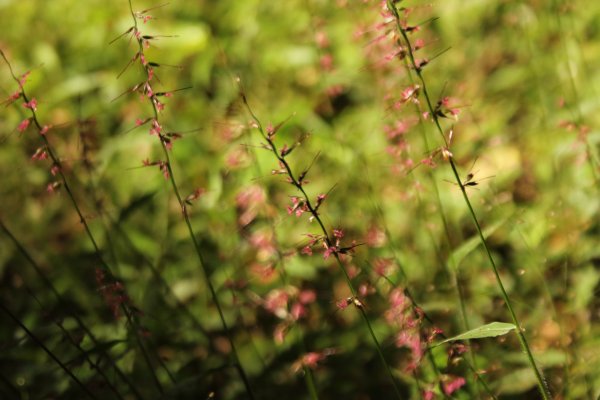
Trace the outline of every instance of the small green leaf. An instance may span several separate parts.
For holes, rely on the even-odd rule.
[[[433,347],[441,345],[441,344],[453,341],[474,339],[490,337],[494,337],[507,334],[512,330],[516,329],[515,325],[510,323],[496,322],[492,322],[461,334],[445,340],[437,344]]]

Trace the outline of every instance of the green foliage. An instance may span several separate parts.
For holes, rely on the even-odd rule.
[[[241,361],[257,398],[394,399],[394,389],[361,314],[370,321],[403,398],[419,398],[429,389],[438,396],[460,376],[467,384],[450,395],[454,398],[536,398],[536,381],[514,333],[510,319],[459,189],[439,149],[446,145],[430,120],[421,121],[425,101],[392,106],[412,83],[403,60],[383,52],[383,44],[393,45],[391,23],[384,24],[379,1],[290,0],[284,1],[175,1],[147,12],[153,19],[138,22],[143,34],[160,35],[146,50],[148,60],[164,65],[156,68],[156,90],[188,89],[173,93],[159,117],[165,131],[181,133],[168,156],[183,200],[200,187],[204,191],[186,210]],[[0,300],[97,398],[199,398],[240,399],[248,397],[218,312],[171,185],[157,165],[144,167],[142,161],[164,161],[160,142],[148,133],[150,122],[136,129],[136,120],[154,117],[148,100],[126,91],[144,79],[139,61],[123,70],[138,49],[130,35],[109,44],[132,25],[127,1],[0,1],[1,48],[17,76],[31,70],[24,91],[38,102],[36,113],[42,125],[53,125],[47,136],[102,256],[124,288],[140,325],[130,323],[121,310],[115,319],[97,270],[105,270],[63,185],[53,194],[45,189],[61,178],[50,173],[51,161],[30,159],[44,143],[33,124],[21,134],[16,126],[31,115],[21,100],[2,104],[0,123]],[[459,118],[441,118],[444,135],[454,132],[449,148],[465,185],[508,294],[553,394],[565,399],[596,398],[600,393],[599,328],[600,146],[599,112],[600,7],[593,2],[493,2],[451,0],[437,3],[407,2],[409,24],[423,23],[410,40],[425,40],[416,56],[432,60],[423,70],[433,102],[449,95]],[[0,398],[83,398],[86,392],[5,312],[0,311]],[[359,293],[353,293],[332,256],[324,258],[324,241],[312,244],[312,256],[301,253],[313,236],[323,234],[307,212],[299,217],[285,210],[299,194],[283,174],[271,174],[281,167],[255,128],[240,96],[239,78],[251,107],[265,127],[287,120],[272,138],[278,150],[298,144],[285,158],[296,175],[308,169],[304,188],[313,204],[319,194],[328,194],[318,212],[329,235],[343,228],[340,247],[358,245],[342,261]],[[0,66],[1,101],[19,89],[4,62]],[[413,374],[414,353],[401,334],[419,338],[424,351]],[[394,138],[388,133],[401,120],[410,128]],[[139,11],[162,3],[141,0],[132,4]],[[455,340],[479,339],[471,341],[466,353],[459,353]],[[419,163],[437,150],[434,168]],[[306,314],[294,321],[293,307],[301,307]],[[432,338],[434,326],[447,336]],[[485,387],[472,376],[480,370]],[[431,341],[440,345],[428,354]]]

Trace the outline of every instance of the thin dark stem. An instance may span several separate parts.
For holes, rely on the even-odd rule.
[[[0,228],[9,238],[17,249],[28,262],[45,285],[53,294],[56,300],[60,305],[62,310],[76,321],[78,325],[88,336],[95,346],[101,348],[100,343],[93,333],[75,312],[73,312],[71,307],[48,278],[31,255],[20,242],[0,219]],[[111,355],[102,349],[101,353],[103,357],[107,359],[119,377],[127,384],[138,400],[143,400],[143,397],[129,379],[118,366]]]
[[[90,354],[85,350],[81,346],[71,335],[59,320],[54,320],[54,323],[73,347],[77,349],[82,357],[86,360],[90,368],[96,371],[103,379],[105,383],[118,399],[124,400],[124,398],[113,384],[104,371],[100,367],[99,363],[92,360]],[[46,315],[47,310],[34,293],[33,290],[26,285],[24,286],[28,293],[38,305],[42,312]]]
[[[5,305],[0,302],[0,308],[22,329],[23,329],[30,338],[34,342],[46,352],[52,359],[86,394],[90,399],[98,400],[98,398],[81,382],[60,359],[40,340],[37,336],[26,327],[24,323],[9,310]]]

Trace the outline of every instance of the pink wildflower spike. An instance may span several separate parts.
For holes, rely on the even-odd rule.
[[[30,124],[31,120],[28,118],[24,120],[18,125],[18,131],[22,133],[23,132],[27,129]]]
[[[464,378],[462,377],[456,377],[456,378],[444,383],[443,384],[444,393],[449,396],[453,393],[458,390],[463,386],[464,386],[466,382]]]
[[[30,109],[34,111],[36,111],[37,107],[37,100],[34,98],[32,98],[29,102],[23,103],[23,106],[26,108]]]

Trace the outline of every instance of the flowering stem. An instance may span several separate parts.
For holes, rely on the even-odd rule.
[[[260,121],[249,105],[244,91],[240,83],[241,97],[249,113],[256,124],[261,135],[268,145],[268,149],[272,152],[283,167],[292,184],[301,192],[308,210],[312,216],[317,222],[322,232],[324,241],[328,248],[334,247],[334,244],[315,207],[311,202],[301,182],[294,174],[289,164],[279,152],[271,137],[265,131]],[[379,356],[388,374],[396,395],[399,399],[403,399],[400,391],[392,372],[391,368],[386,360],[379,342],[372,327],[368,317],[363,307],[357,307],[363,318],[377,350]],[[342,271],[353,298],[356,298],[357,292],[346,269],[341,261],[338,252],[334,250],[333,254],[339,267]]]
[[[247,375],[242,365],[229,327],[226,321],[222,307],[219,300],[214,286],[210,278],[202,252],[200,245],[194,233],[188,213],[186,204],[182,198],[173,172],[167,143],[159,131],[158,133],[164,157],[169,179],[174,193],[181,208],[183,217],[190,237],[192,241],[207,285],[211,294],[211,298],[217,309],[223,329],[229,342],[237,371],[245,387],[246,392],[250,399],[254,399],[255,397],[250,385]],[[157,105],[157,93],[153,93],[146,96],[151,104],[154,116],[154,120],[159,126],[159,111]],[[132,1],[128,0],[130,12],[134,23],[133,30],[134,35],[139,33],[136,13],[133,10]],[[146,82],[150,82],[152,75],[150,64],[142,62],[143,67],[146,77]],[[138,56],[144,57],[144,49],[143,40],[136,38],[139,48]]]
[[[274,222],[271,216],[266,216],[266,218],[269,222],[273,236],[273,241],[275,245],[277,257],[277,262],[280,267],[280,273],[281,281],[284,287],[288,287],[289,280],[287,274],[284,256],[278,244],[277,233]],[[314,379],[312,369],[308,367],[305,363],[302,363],[303,374],[310,397],[313,400],[318,400],[318,393]],[[256,178],[262,176],[262,172],[258,160],[256,149],[252,146],[247,146],[251,149],[251,153],[254,160],[253,164],[256,171]],[[299,324],[297,324],[299,341],[301,346],[301,351],[305,354],[308,352],[304,334]],[[289,312],[289,304],[285,303],[288,307],[288,314]]]
[[[107,272],[114,276],[110,267],[103,257],[101,251],[88,223],[81,210],[63,171],[61,160],[56,155],[45,133],[46,129],[40,124],[35,107],[29,107],[32,115],[30,119],[36,127],[45,146],[45,149],[53,163],[57,168],[57,174],[66,192],[93,247],[98,261]],[[149,360],[149,356],[141,342],[138,322],[133,318],[128,306],[124,303],[120,302],[119,306],[121,310],[127,317],[128,321],[134,332],[136,339],[140,345],[140,350],[146,361],[147,366],[151,373],[153,379],[161,393],[163,392],[162,387],[159,382],[153,367]],[[16,77],[9,62],[4,53],[0,49],[0,55],[8,66],[12,77],[17,83],[20,89],[19,96],[24,100],[27,105],[31,103],[20,80]]]
[[[512,320],[516,327],[516,331],[518,339],[523,350],[526,354],[531,367],[535,374],[539,389],[544,400],[550,400],[552,396],[542,373],[536,363],[523,331],[519,320],[512,306],[509,296],[505,289],[497,267],[482,231],[480,224],[466,192],[465,186],[461,180],[452,156],[447,157],[455,179],[462,192],[463,197],[476,228],[481,242],[485,250],[496,279],[497,285],[500,290],[507,307]],[[393,0],[386,0],[388,9],[394,16],[396,27],[403,39],[407,48],[408,55],[411,65],[414,69],[418,78],[421,83],[424,96],[426,100],[428,109],[433,120],[447,148],[449,144],[448,143],[445,136],[427,90],[426,82],[422,74],[421,67],[416,63],[413,52],[413,48],[406,31],[402,26],[398,10]]]

